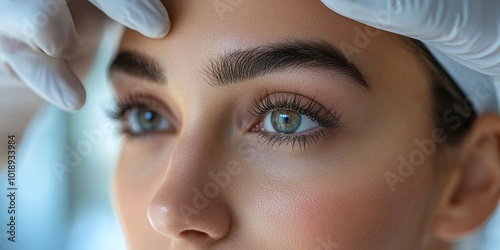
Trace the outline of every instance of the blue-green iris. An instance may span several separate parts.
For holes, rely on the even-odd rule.
[[[137,115],[136,120],[137,118],[139,129],[143,132],[145,132],[157,130],[161,122],[161,117],[156,113],[150,110],[142,110],[138,111],[136,115]]]
[[[277,133],[288,134],[294,133],[300,127],[301,123],[301,115],[298,113],[293,111],[285,110],[276,110],[278,111],[273,111],[271,115],[271,123],[273,127],[276,131]]]

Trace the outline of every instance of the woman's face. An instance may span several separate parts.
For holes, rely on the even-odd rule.
[[[432,238],[430,227],[437,193],[434,167],[438,159],[430,142],[434,137],[429,77],[419,56],[394,35],[367,27],[338,15],[324,7],[320,1],[203,1],[164,1],[173,23],[170,35],[163,39],[149,39],[129,30],[124,35],[119,54],[112,68],[113,84],[117,94],[126,137],[116,175],[116,202],[130,249],[402,249],[421,248],[425,239]]]

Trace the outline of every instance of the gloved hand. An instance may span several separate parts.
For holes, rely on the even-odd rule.
[[[12,87],[22,81],[45,100],[65,110],[73,111],[82,107],[86,99],[85,89],[78,78],[74,66],[84,70],[88,69],[97,51],[97,47],[106,29],[114,25],[112,19],[149,37],[158,38],[165,36],[171,27],[167,12],[160,0],[138,0],[134,1],[124,0],[74,0],[66,2],[66,0],[45,0],[41,1],[25,0],[0,0],[0,70],[3,75],[0,87]],[[84,75],[79,73],[80,78]]]
[[[500,0],[495,0],[320,0],[328,7],[339,14],[349,18],[377,28],[420,40],[446,54],[458,62],[482,73],[493,75],[500,75]]]

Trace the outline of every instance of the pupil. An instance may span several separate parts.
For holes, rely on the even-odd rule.
[[[146,111],[142,111],[140,115],[139,114],[140,123],[142,128],[147,131],[152,130],[154,130],[156,125],[157,125],[158,120],[156,115],[154,112],[147,110]]]
[[[289,116],[290,115],[284,114],[280,114],[280,119],[281,119],[283,123],[288,123],[286,124],[290,123],[291,119]]]

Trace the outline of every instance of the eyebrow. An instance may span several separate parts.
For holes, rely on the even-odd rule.
[[[108,72],[112,72],[118,70],[122,71],[128,74],[141,78],[149,80],[156,83],[162,84],[166,82],[165,74],[162,68],[158,62],[153,58],[142,53],[135,51],[120,51],[117,55],[110,66]]]
[[[371,89],[360,70],[345,56],[334,46],[329,43],[322,41],[292,41],[294,42],[277,43],[244,50],[240,50],[227,53],[216,59],[212,59],[205,71],[205,73],[213,85],[226,85],[254,78],[268,74],[287,70],[292,68],[299,69],[308,68],[320,68],[334,71],[349,77],[357,84],[368,90]]]
[[[337,72],[353,79],[356,84],[370,91],[370,88],[368,84],[360,70],[332,44],[322,41],[293,41],[266,45],[248,49],[238,50],[226,53],[216,58],[209,59],[209,64],[203,70],[204,74],[208,77],[209,84],[215,86],[225,86],[247,80],[273,73],[293,69],[316,69],[320,68]],[[135,51],[120,51],[114,60],[110,67],[110,72],[116,70],[120,70],[129,74],[161,84],[166,84],[165,73],[159,63],[153,58],[145,54]]]

